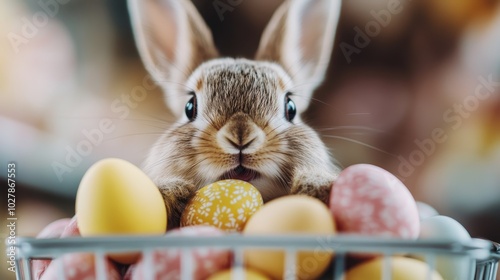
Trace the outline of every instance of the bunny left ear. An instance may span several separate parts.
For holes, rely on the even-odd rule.
[[[313,91],[323,81],[329,62],[336,30],[340,14],[341,0],[287,0],[278,8],[264,32],[257,52],[256,59],[276,62],[282,66],[292,78],[296,87],[297,95],[304,98],[303,102],[298,102],[297,106],[300,112],[304,111],[308,106]]]
[[[189,90],[185,86],[187,79],[201,63],[218,56],[218,54],[212,39],[212,34],[193,4],[190,0],[127,0],[137,47],[147,70],[159,84],[165,93],[166,103],[177,116],[182,115],[185,103],[184,97]]]

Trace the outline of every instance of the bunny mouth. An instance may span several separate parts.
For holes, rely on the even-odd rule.
[[[241,165],[239,165],[239,166],[227,172],[221,176],[221,179],[235,179],[244,181],[249,182],[257,178],[259,175],[256,171],[246,168]]]

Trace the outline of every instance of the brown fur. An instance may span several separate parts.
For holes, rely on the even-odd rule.
[[[280,32],[276,37],[265,35],[259,49],[260,59],[271,62],[224,58],[210,59],[216,52],[207,29],[199,21],[199,17],[188,0],[129,0],[137,43],[147,66],[165,90],[167,102],[178,119],[177,123],[165,131],[151,151],[145,163],[144,170],[160,188],[167,206],[170,227],[177,226],[184,207],[197,189],[205,185],[221,179],[228,172],[241,165],[260,174],[250,182],[259,189],[265,201],[289,194],[307,194],[318,198],[327,203],[330,190],[339,170],[332,162],[327,149],[316,132],[301,121],[300,114],[306,108],[315,85],[322,80],[326,67],[322,64],[307,68],[302,74],[289,69],[298,61],[313,64],[332,50],[321,50],[314,59],[300,56],[300,50],[290,51],[286,48],[300,45],[288,37],[286,30],[291,21],[300,22],[304,20],[296,16],[309,17],[308,23],[317,15],[296,12],[305,7],[303,0],[287,1],[274,18],[265,34]],[[192,96],[188,94],[193,88],[197,103],[197,117],[191,122],[184,114],[184,105]],[[309,5],[315,5],[338,18],[338,0],[316,0]],[[144,11],[147,5],[164,8],[165,17],[173,16],[175,20],[163,20],[160,16],[153,22]],[[299,114],[290,123],[285,116],[285,101],[288,93],[297,106]],[[165,28],[176,29],[178,36],[168,46],[155,44]],[[333,34],[323,34],[317,38],[316,48],[331,48]],[[331,21],[314,23],[320,25],[337,23],[328,16],[322,17]],[[187,75],[178,69],[189,69],[193,71]],[[174,49],[171,55],[162,51],[166,49]],[[302,32],[317,26],[304,26]],[[146,25],[153,29],[147,31],[142,28]],[[183,27],[191,32],[182,34]],[[307,83],[309,87],[299,87]],[[176,60],[176,64],[168,63]]]

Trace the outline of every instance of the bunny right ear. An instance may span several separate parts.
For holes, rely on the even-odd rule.
[[[295,84],[296,95],[303,99],[297,105],[298,112],[303,112],[308,106],[313,91],[323,81],[331,55],[335,33],[339,18],[341,5],[341,0],[286,0],[275,13],[264,32],[257,52],[256,59],[277,62],[288,72]]]
[[[183,98],[179,98],[179,94],[183,95],[190,90],[184,85],[194,69],[206,60],[217,57],[217,51],[214,45],[211,33],[191,1],[185,0],[129,0],[128,5],[133,30],[138,50],[146,68],[155,80],[162,88],[166,96],[166,102],[175,114],[182,113],[185,104]]]

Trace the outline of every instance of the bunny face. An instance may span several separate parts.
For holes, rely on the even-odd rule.
[[[221,179],[238,179],[251,182],[260,190],[266,200],[288,193],[292,171],[301,154],[311,149],[305,143],[318,141],[314,132],[300,121],[293,99],[293,82],[286,72],[277,64],[240,59],[215,59],[199,66],[188,79],[187,86],[194,91],[184,93],[186,105],[184,114],[180,118],[178,126],[167,132],[165,138],[174,139],[181,130],[186,137],[178,138],[175,155],[167,155],[162,151],[165,147],[155,148],[151,155],[145,170],[155,178],[165,176],[164,170],[175,170],[176,175],[189,174],[199,187]],[[168,162],[162,159],[172,157],[179,160]]]
[[[132,23],[138,49],[147,69],[164,91],[166,103],[176,118],[176,124],[168,127],[151,150],[144,165],[144,170],[161,189],[170,216],[178,217],[195,190],[205,185],[221,179],[233,178],[248,181],[259,189],[265,201],[290,193],[301,193],[317,197],[326,202],[333,182],[339,170],[332,162],[328,151],[316,132],[301,121],[300,114],[306,110],[314,90],[323,80],[329,60],[340,10],[340,0],[285,0],[275,13],[264,33],[254,60],[225,58],[219,58],[209,30],[190,0],[128,0]]]

